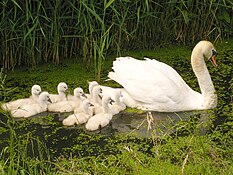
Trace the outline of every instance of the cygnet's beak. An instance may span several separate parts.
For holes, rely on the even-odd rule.
[[[38,95],[39,95],[43,92],[41,90]]]
[[[111,99],[110,98],[110,102],[108,102],[112,105],[115,101]]]
[[[52,103],[52,100],[49,98],[48,97],[48,102]]]
[[[84,93],[83,92],[81,96],[85,98],[87,98],[86,94]]]
[[[102,94],[98,94],[98,95],[100,98],[101,100],[103,98]]]

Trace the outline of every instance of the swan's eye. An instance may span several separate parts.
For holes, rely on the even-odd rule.
[[[214,50],[212,50],[212,56],[216,56],[217,54],[218,53]]]

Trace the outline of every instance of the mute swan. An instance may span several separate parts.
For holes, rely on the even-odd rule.
[[[58,84],[57,88],[58,94],[50,94],[50,98],[53,104],[54,103],[62,101],[67,100],[65,92],[69,91],[68,90],[68,87],[66,83],[62,82]]]
[[[80,107],[81,102],[85,99],[86,95],[84,93],[82,88],[75,88],[74,91],[74,96],[69,95],[67,98],[69,98],[65,101],[62,101],[54,103],[49,104],[48,107],[48,111],[55,112],[69,112],[73,111],[77,108]]]
[[[86,127],[86,129],[90,131],[94,131],[100,128],[102,128],[109,124],[109,123],[111,120],[113,116],[111,109],[109,108],[109,104],[112,104],[113,101],[110,96],[106,95],[105,95],[102,100],[103,112],[95,115],[89,119],[85,127]]]
[[[200,41],[194,48],[191,55],[191,64],[198,81],[201,91],[201,93],[196,92],[190,88],[176,71],[171,67],[161,62],[147,58],[144,60],[139,60],[129,57],[119,57],[113,63],[113,72],[110,72],[108,76],[110,79],[114,80],[123,86],[125,90],[132,99],[136,101],[136,106],[141,109],[163,112],[170,112],[194,110],[201,110],[214,108],[217,104],[217,96],[212,81],[205,63],[204,58],[208,58],[212,62],[214,66],[217,66],[215,58],[216,54],[216,51],[212,43],[208,41]]]
[[[2,109],[7,110],[14,110],[18,108],[22,105],[27,104],[38,103],[39,101],[39,96],[41,92],[41,87],[38,85],[33,85],[31,89],[31,93],[32,95],[28,98],[20,99],[6,103],[2,104]]]
[[[63,125],[68,126],[74,125],[75,123],[78,124],[82,124],[87,122],[93,115],[93,104],[90,103],[87,99],[83,101],[80,108],[81,108],[81,111],[79,113],[75,113],[69,116],[65,119],[63,121]]]
[[[12,111],[11,113],[13,117],[17,118],[21,117],[25,117],[26,118],[37,114],[42,112],[47,111],[47,106],[50,102],[51,104],[51,98],[50,100],[49,93],[47,92],[42,92],[39,96],[39,103],[37,104],[26,104],[21,106],[17,109]]]

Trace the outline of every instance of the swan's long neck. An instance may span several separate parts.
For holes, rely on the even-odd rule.
[[[215,89],[213,84],[211,78],[204,60],[204,57],[202,53],[199,48],[194,48],[194,49],[191,56],[191,62],[193,70],[198,80],[198,81],[201,91],[204,101],[204,108],[207,109],[216,107],[217,103],[217,96],[215,93]]]

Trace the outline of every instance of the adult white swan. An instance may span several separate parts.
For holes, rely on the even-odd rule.
[[[110,79],[114,80],[123,86],[125,90],[137,103],[137,108],[162,112],[170,112],[194,110],[201,110],[214,108],[217,104],[217,96],[209,73],[205,63],[204,58],[211,60],[214,66],[217,66],[215,58],[216,54],[216,51],[212,43],[208,41],[200,41],[193,49],[191,57],[191,64],[198,81],[201,91],[201,93],[196,92],[190,88],[176,71],[171,67],[161,62],[145,58],[145,60],[139,60],[129,57],[122,57],[118,58],[113,62],[113,66],[112,68],[114,72],[110,72],[108,76]]]

